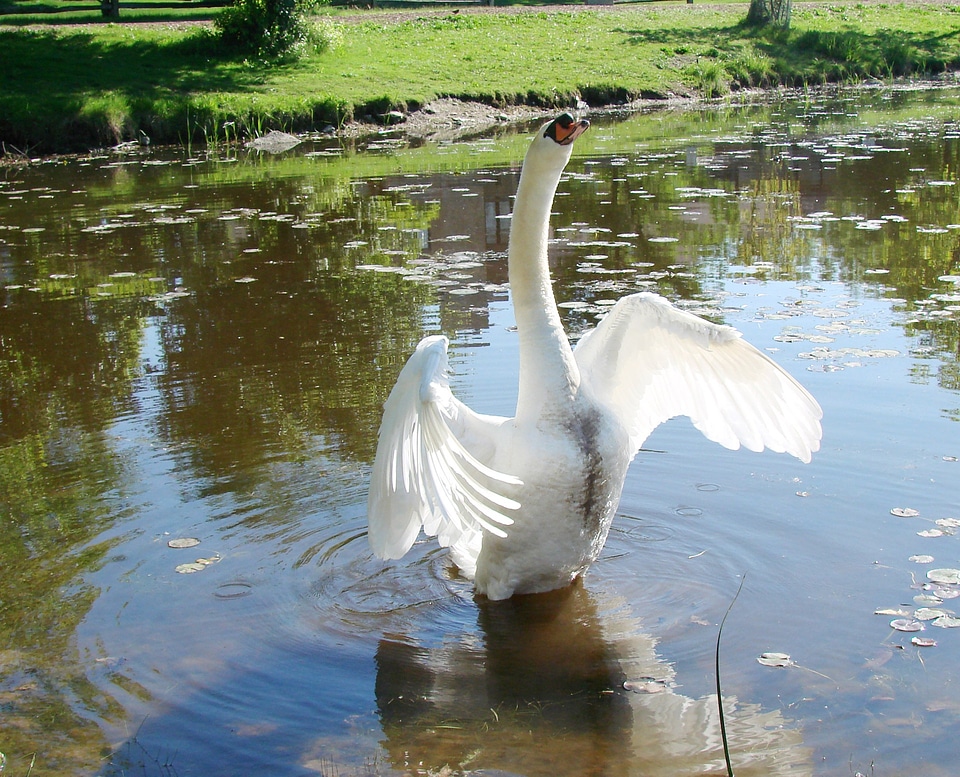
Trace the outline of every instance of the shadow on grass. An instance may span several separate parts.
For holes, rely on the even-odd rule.
[[[673,48],[675,53],[723,58],[725,54],[736,56],[739,49],[753,47],[756,52],[773,60],[773,71],[784,84],[802,84],[862,78],[933,74],[960,67],[960,24],[935,35],[888,29],[869,34],[856,29],[812,30],[799,31],[757,28],[742,22],[726,27],[683,29],[667,28],[635,30],[617,29],[629,45],[657,44]],[[712,53],[704,54],[705,48]]]
[[[825,30],[812,30],[766,40],[763,45],[769,55],[779,59],[807,57],[833,63],[853,77],[873,76],[884,77],[937,73],[957,67],[960,62],[960,25],[937,35],[923,35],[891,29],[884,29],[868,35],[852,29]]]
[[[164,42],[115,38],[105,39],[78,31],[65,34],[44,31],[10,32],[0,30],[0,61],[6,74],[4,92],[37,97],[40,91],[60,99],[76,91],[109,90],[153,98],[167,93],[226,90],[244,86],[258,80],[255,71],[241,68],[241,58],[223,50],[214,36],[208,32],[199,30],[175,41]]]
[[[678,46],[700,44],[719,39],[733,40],[744,36],[750,28],[743,23],[733,25],[710,27],[686,27],[682,28],[668,27],[645,29],[634,29],[617,28],[613,31],[625,37],[625,42],[632,45],[655,44]]]
[[[53,14],[67,12],[79,12],[90,11],[96,7],[91,3],[66,5],[39,2],[29,3],[19,3],[8,0],[0,0],[0,15],[25,14]]]
[[[0,16],[18,14],[55,14],[77,12],[99,11],[99,2],[95,0],[72,4],[64,2],[19,2],[15,0],[0,0]],[[169,9],[179,11],[194,9],[217,9],[229,4],[229,0],[159,0],[155,2],[122,2],[121,10]]]
[[[88,15],[71,16],[67,17],[40,15],[25,15],[9,18],[0,17],[0,31],[4,28],[41,27],[45,26],[68,27],[81,27],[93,24],[102,24],[109,23],[131,27],[141,24],[162,23],[174,24],[179,23],[212,22],[216,14],[209,11],[198,11],[192,14],[176,13],[153,13],[132,18],[127,15],[118,21],[111,21],[104,18],[97,12],[96,16]]]
[[[66,33],[50,31],[0,31],[0,72],[4,73],[4,85],[0,97],[0,139],[21,148],[29,142],[41,150],[69,150],[114,143],[133,136],[141,129],[161,140],[176,140],[190,128],[187,113],[191,95],[241,91],[262,81],[260,72],[219,48],[219,43],[208,31],[198,30],[174,40],[161,41],[117,35],[107,38],[78,31]],[[91,103],[90,94],[102,95]]]
[[[79,26],[108,23],[120,25],[131,25],[162,22],[166,23],[212,21],[221,9],[229,4],[229,0],[165,0],[137,2],[121,2],[121,17],[109,19],[102,16],[98,0],[91,0],[85,3],[57,2],[18,2],[14,0],[0,0],[0,27],[47,26]]]

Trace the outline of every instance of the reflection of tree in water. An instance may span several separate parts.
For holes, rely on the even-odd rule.
[[[587,184],[602,187],[604,197],[579,196],[569,219],[641,234],[641,243],[635,248],[594,249],[607,254],[603,268],[628,267],[639,258],[656,269],[658,291],[686,298],[696,298],[713,277],[724,279],[733,267],[761,268],[762,277],[783,280],[836,280],[856,286],[856,297],[875,288],[877,294],[904,299],[912,321],[907,332],[920,336],[919,350],[942,361],[935,370],[917,368],[916,375],[934,376],[942,388],[957,389],[958,338],[956,316],[940,314],[955,298],[957,287],[938,280],[960,270],[960,230],[954,228],[960,208],[960,187],[952,184],[960,167],[960,139],[943,136],[950,126],[907,121],[884,129],[818,136],[805,127],[774,126],[752,139],[691,144],[686,155],[662,153],[649,165],[643,158],[593,166]],[[589,287],[573,273],[582,270],[582,257],[574,256],[566,268],[562,259],[557,274],[567,285],[557,296],[578,299],[590,294]],[[673,236],[677,242],[654,247],[642,240],[655,233]],[[727,196],[713,198],[695,191],[714,187],[724,190]],[[857,229],[859,223],[875,219],[876,229]],[[687,265],[691,273],[668,272],[678,264]],[[638,159],[647,170],[632,180]],[[563,212],[566,202],[560,197],[557,208]],[[696,204],[685,214],[682,203]],[[621,282],[620,293],[632,290]],[[826,216],[809,221],[815,213]]]
[[[422,333],[421,310],[425,290],[389,275],[348,273],[320,276],[288,293],[274,289],[270,283],[233,284],[178,301],[162,324],[163,352],[168,363],[159,384],[167,407],[163,416],[164,434],[178,442],[191,441],[190,452],[194,466],[207,475],[224,475],[241,463],[245,472],[275,449],[278,437],[299,427],[302,434],[333,437],[342,457],[365,460],[371,457],[381,410],[391,381]]]
[[[99,593],[79,580],[104,562],[109,544],[84,547],[122,515],[105,495],[124,493],[124,466],[104,430],[120,415],[133,411],[146,320],[158,310],[147,298],[164,288],[140,275],[112,277],[113,261],[85,262],[85,256],[133,256],[120,265],[166,276],[168,287],[186,286],[193,295],[168,304],[167,316],[157,319],[169,351],[149,356],[162,362],[147,365],[170,404],[160,423],[175,440],[186,443],[202,474],[223,475],[239,463],[248,474],[279,448],[304,458],[305,439],[329,434],[347,457],[369,458],[383,399],[405,357],[421,334],[421,309],[429,290],[386,276],[350,272],[357,257],[342,252],[336,233],[373,235],[394,210],[402,225],[418,218],[415,209],[393,208],[390,200],[357,200],[336,199],[354,217],[334,223],[318,245],[314,241],[324,225],[298,232],[267,218],[242,226],[214,219],[156,226],[150,209],[117,201],[113,210],[135,212],[125,227],[101,234],[51,231],[46,241],[26,239],[19,249],[16,280],[25,287],[8,289],[0,320],[4,348],[0,364],[0,501],[8,519],[0,530],[0,621],[4,751],[13,770],[27,770],[22,754],[39,753],[33,774],[93,771],[104,743],[95,721],[123,716],[118,704],[91,684],[70,640]],[[262,240],[264,247],[256,257],[257,285],[236,284],[238,253]],[[293,208],[299,186],[274,189],[273,204]],[[113,678],[114,666],[107,660],[92,671]],[[129,679],[117,677],[128,692],[139,693]],[[332,242],[341,255],[323,255]]]
[[[391,635],[378,645],[376,695],[388,760],[396,769],[411,763],[425,769],[460,768],[500,770],[532,777],[562,774],[649,775],[700,774],[707,766],[721,771],[723,762],[715,697],[692,699],[678,694],[672,686],[674,669],[656,656],[654,640],[638,632],[636,623],[611,606],[602,615],[593,595],[577,584],[565,590],[493,603],[478,601],[481,642],[472,635],[449,636],[437,647],[421,647],[408,634]],[[727,721],[738,775],[811,774],[808,750],[801,745],[799,733],[788,728],[780,715],[726,699]],[[660,692],[644,694],[627,691],[631,680]]]
[[[112,543],[88,544],[117,517],[107,495],[127,490],[123,468],[105,430],[117,413],[128,409],[138,367],[143,305],[133,300],[93,302],[79,298],[44,303],[35,295],[21,294],[0,309],[0,330],[4,345],[0,365],[0,510],[5,517],[0,526],[0,702],[3,707],[0,732],[11,773],[27,773],[32,754],[38,755],[33,774],[59,774],[95,770],[103,744],[102,734],[90,714],[103,719],[120,718],[123,710],[91,684],[73,643],[74,633],[100,592],[80,580],[82,575],[103,565]]]

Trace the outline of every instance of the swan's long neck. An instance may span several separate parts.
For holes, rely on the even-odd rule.
[[[560,319],[552,289],[548,261],[549,219],[555,193],[562,170],[543,170],[531,165],[529,157],[524,164],[517,192],[512,220],[509,247],[509,279],[520,342],[520,378],[517,419],[535,421],[551,403],[569,400],[576,392],[580,382],[580,375]]]

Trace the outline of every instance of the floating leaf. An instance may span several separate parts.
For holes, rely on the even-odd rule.
[[[948,588],[944,586],[937,585],[931,586],[930,591],[936,596],[943,600],[960,597],[960,590],[953,588]]]
[[[941,609],[925,607],[921,607],[915,611],[914,616],[917,620],[924,621],[933,620],[945,616],[951,615],[951,613]]]
[[[936,519],[935,524],[943,528],[960,528],[960,519],[954,518],[945,518],[941,519]]]
[[[178,565],[175,569],[176,572],[182,574],[188,574],[204,570],[207,565],[197,562],[191,562]]]
[[[635,680],[628,680],[623,683],[623,688],[634,693],[651,694],[660,693],[668,689],[667,681],[658,679],[651,677],[642,677]]]
[[[939,568],[926,571],[926,576],[932,582],[940,584],[960,584],[960,569],[948,568]]]
[[[900,619],[895,619],[890,622],[891,627],[896,630],[906,632],[914,632],[923,630],[923,625],[918,621],[906,618],[902,618]]]
[[[765,666],[778,667],[783,667],[792,666],[794,663],[788,654],[776,652],[764,652],[757,659],[759,663]]]
[[[909,616],[909,611],[897,608],[878,608],[873,613],[877,615],[902,617]]]
[[[188,537],[176,538],[168,541],[168,547],[178,549],[189,548],[200,544],[200,540],[196,538]]]
[[[943,615],[932,621],[932,625],[941,628],[955,628],[960,627],[960,618],[950,615]]]
[[[916,509],[910,508],[897,507],[890,510],[890,513],[895,516],[902,517],[916,517],[921,514]]]
[[[940,529],[930,529],[917,532],[917,535],[925,538],[940,537],[945,535],[944,531]]]
[[[911,556],[908,560],[915,563],[924,564],[931,563],[935,560],[933,556],[924,554],[920,555],[915,555]]]
[[[937,643],[935,639],[916,637],[911,637],[911,643],[916,646],[921,647],[936,647]]]

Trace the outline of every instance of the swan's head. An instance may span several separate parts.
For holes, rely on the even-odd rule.
[[[563,169],[571,155],[573,142],[590,127],[589,120],[578,120],[568,113],[564,113],[540,127],[528,151],[524,164],[528,167],[532,164],[541,165],[552,168],[558,171]]]
[[[562,146],[568,146],[590,127],[589,120],[576,120],[568,113],[563,113],[555,119],[542,126],[541,131],[543,138],[551,140],[556,144]]]

